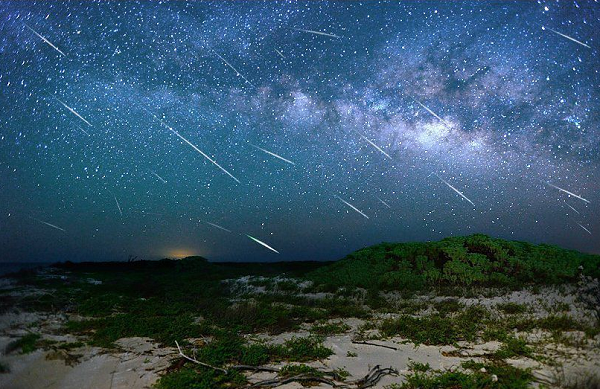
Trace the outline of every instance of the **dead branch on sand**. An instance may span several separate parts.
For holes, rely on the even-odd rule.
[[[221,368],[204,363],[197,360],[188,356],[183,353],[180,346],[176,340],[175,342],[179,352],[179,355],[188,360],[195,363],[200,365],[206,367],[219,371],[225,374],[227,374],[228,373],[226,369]]]
[[[317,382],[326,384],[339,389],[365,389],[370,388],[377,384],[380,380],[382,378],[387,375],[398,375],[398,371],[392,368],[382,368],[378,365],[374,366],[366,376],[358,380],[349,382],[341,380],[335,372],[320,372],[324,374],[338,378],[330,379],[324,377],[307,374],[301,374],[289,377],[274,378],[257,382],[247,387],[248,389],[252,388],[277,387],[292,382]]]
[[[381,347],[397,351],[398,349],[398,348],[391,346],[380,344],[364,341],[355,340],[351,340],[352,343],[354,344],[358,344],[376,346]]]
[[[345,381],[334,371],[317,371],[325,376],[320,376],[308,374],[300,374],[289,377],[280,377],[259,381],[248,386],[247,389],[256,388],[274,388],[292,382],[317,382],[326,384],[339,389],[364,389],[371,388],[380,381],[380,379],[387,375],[398,375],[398,370],[391,368],[381,368],[378,364],[368,372],[365,377],[355,381]],[[234,365],[226,369],[201,362],[184,354],[179,344],[175,340],[179,353],[179,355],[189,361],[199,365],[205,367],[228,374],[229,370],[248,371],[258,372],[259,371],[278,373],[282,370],[276,367],[241,365]],[[332,379],[323,377],[329,375]]]

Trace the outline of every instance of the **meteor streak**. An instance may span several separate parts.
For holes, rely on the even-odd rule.
[[[590,201],[584,198],[569,191],[552,184],[548,182],[546,182],[549,186],[553,187],[559,190],[583,201],[587,203],[590,203]]]
[[[589,230],[581,224],[577,222],[575,223],[578,225],[584,230],[591,235],[592,235],[591,231]]]
[[[41,220],[33,217],[29,217],[32,219],[39,222],[44,224],[48,226],[61,231],[66,232],[63,228],[60,227],[55,225]]]
[[[224,168],[193,144],[181,135],[175,130],[155,115],[150,111],[145,108],[142,108],[157,120],[170,131],[176,135],[182,140],[207,159],[225,173],[238,183],[240,183],[240,181]]]
[[[54,98],[66,108],[73,114],[75,115],[87,124],[92,127],[94,126],[84,118],[72,108],[62,101],[55,96],[53,96]]]
[[[251,82],[234,67],[220,55],[216,52],[217,51],[212,50],[226,65],[236,72],[236,74],[242,78],[249,84],[254,87],[255,85]]]
[[[296,28],[291,28],[294,30],[308,33],[325,36],[335,38],[340,38],[340,36],[319,31],[311,30]]]
[[[391,206],[383,200],[381,198],[377,197],[378,200],[388,208],[391,208]]]
[[[366,218],[369,219],[369,217],[360,210],[351,204],[340,197],[336,195],[334,196],[337,198],[349,207]]]
[[[295,165],[295,163],[274,153],[269,151],[265,149],[255,145],[251,143],[248,143],[252,146],[257,149],[261,151],[277,158],[283,161],[292,165]]]
[[[573,207],[569,204],[565,202],[566,205],[571,209],[578,214],[580,214],[580,212],[578,211]]]
[[[418,103],[420,106],[426,110],[432,115],[436,118],[449,129],[451,129],[451,126],[444,120],[438,115],[426,106],[419,101],[415,99],[413,100]]]
[[[261,245],[278,254],[279,254],[279,252],[270,246],[263,242],[258,239],[246,234],[246,236],[257,243]]]
[[[275,49],[274,50],[275,52],[284,59],[285,59],[285,57],[279,50]]]
[[[392,159],[390,155],[389,155],[382,149],[373,142],[363,135],[361,133],[357,132],[361,137],[376,149],[383,154],[389,159]]]
[[[121,217],[123,216],[122,210],[118,201],[118,200],[114,194],[113,195],[114,199],[116,203],[118,209]]]
[[[151,170],[151,173],[156,177],[162,182],[166,184],[168,182],[165,180],[155,172]]]
[[[77,125],[76,127],[84,133],[89,136],[91,136],[89,133],[79,126]]]
[[[53,44],[47,39],[32,28],[26,24],[24,24],[26,28],[27,28],[31,31],[37,36],[41,39],[47,44],[60,53],[61,55],[66,56],[66,54]]]
[[[438,175],[434,173],[433,174],[437,177],[444,183],[458,194],[463,198],[473,205],[475,208],[475,204],[461,192],[454,187],[449,183]]]
[[[590,46],[586,44],[567,35],[561,33],[552,29],[547,27],[543,27],[543,29],[547,29],[556,34],[572,41],[583,46],[591,49],[591,47]]]
[[[232,232],[232,231],[217,224],[206,221],[204,221],[205,223],[214,227],[230,233]]]

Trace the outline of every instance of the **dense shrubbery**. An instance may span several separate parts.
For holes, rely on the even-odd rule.
[[[600,256],[582,253],[544,244],[539,245],[493,238],[479,234],[465,237],[454,237],[435,242],[417,243],[384,243],[359,250],[339,261],[310,273],[308,277],[326,290],[339,287],[362,287],[368,289],[399,290],[418,290],[428,286],[469,286],[474,285],[497,286],[515,286],[529,283],[544,284],[554,284],[573,280],[578,276],[578,267],[583,266],[583,273],[595,277],[600,277]]]

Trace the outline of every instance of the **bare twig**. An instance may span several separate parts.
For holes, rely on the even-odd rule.
[[[352,343],[355,344],[359,344],[375,346],[381,347],[393,350],[398,350],[398,348],[391,346],[374,343],[369,342],[365,341],[352,340]]]
[[[206,367],[219,371],[225,374],[229,372],[225,369],[221,368],[204,363],[197,360],[193,358],[189,357],[183,353],[180,346],[176,340],[175,342],[179,351],[179,355],[188,360],[195,363],[200,365]]]

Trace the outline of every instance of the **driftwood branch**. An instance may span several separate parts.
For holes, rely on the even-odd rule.
[[[354,344],[359,344],[375,346],[381,347],[393,350],[398,350],[398,348],[391,346],[374,343],[365,341],[354,340],[350,341]]]
[[[291,382],[318,382],[327,384],[335,388],[344,387],[338,385],[333,381],[319,376],[315,376],[304,374],[283,378],[276,378],[260,381],[249,386],[247,388],[271,387],[275,387],[279,386],[284,385]]]
[[[353,382],[357,389],[364,389],[372,387],[378,383],[380,379],[387,375],[398,375],[398,371],[392,368],[382,368],[378,365],[374,366],[364,378]]]
[[[378,365],[370,370],[366,376],[358,380],[349,382],[335,379],[329,379],[319,376],[310,375],[306,374],[302,374],[290,377],[286,377],[269,379],[257,382],[247,387],[249,389],[253,388],[268,387],[274,388],[291,382],[317,382],[327,384],[334,388],[343,389],[365,389],[370,388],[377,384],[385,375],[398,375],[398,371],[392,368],[382,368]],[[321,372],[324,374],[336,377],[335,372]]]
[[[248,386],[245,388],[274,388],[292,382],[317,382],[327,384],[334,388],[343,389],[365,389],[373,387],[386,375],[398,375],[398,371],[392,368],[381,368],[378,364],[369,371],[365,377],[355,381],[345,381],[334,371],[318,371],[322,374],[333,378],[331,379],[320,376],[305,374],[300,374],[289,377],[280,377],[259,381]],[[226,369],[211,365],[197,360],[184,354],[178,342],[175,341],[180,356],[189,361],[199,365],[205,367],[227,374],[229,370],[248,371],[262,371],[267,372],[278,373],[282,370],[276,367],[241,365],[234,365]],[[372,344],[372,345],[391,348],[391,346]]]
[[[219,371],[225,374],[227,374],[228,373],[226,369],[221,368],[214,366],[199,361],[186,355],[182,352],[181,348],[177,341],[175,341],[177,347],[179,352],[179,355],[188,360],[192,362],[200,365],[206,367]]]

